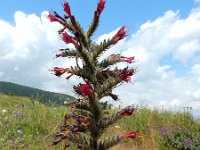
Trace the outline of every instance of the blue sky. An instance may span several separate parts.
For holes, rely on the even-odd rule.
[[[197,3],[191,0],[164,0],[166,1],[160,0],[107,0],[106,8],[102,16],[101,24],[102,26],[97,33],[98,35],[109,32],[117,28],[122,25],[127,25],[130,29],[131,33],[132,32],[136,31],[141,24],[148,20],[153,20],[160,16],[164,14],[167,10],[180,11],[181,17],[186,17],[192,8],[199,6]],[[33,13],[39,15],[45,10],[55,10],[62,14],[62,6],[61,8],[62,1],[60,0],[48,1],[50,0],[20,0],[16,1],[10,0],[0,1],[0,8],[1,12],[0,14],[0,18],[8,21],[13,23],[13,15],[16,11],[20,10],[27,14]],[[96,0],[86,0],[82,1],[78,0],[69,0],[71,8],[76,16],[80,21],[84,27],[87,27],[93,14],[94,9],[95,10],[97,2]]]
[[[123,40],[109,50],[104,56],[105,57],[113,53],[120,53],[125,56],[135,56],[138,61],[134,65],[138,66],[139,70],[132,80],[133,84],[125,84],[113,91],[119,93],[124,105],[135,104],[140,103],[141,99],[151,103],[154,106],[164,106],[171,109],[172,108],[193,107],[195,115],[200,117],[200,35],[200,0],[107,0],[106,7],[101,16],[101,22],[98,30],[93,37],[99,41],[105,38],[110,38],[120,26],[126,25],[129,32],[127,38]],[[73,95],[72,86],[82,81],[75,78],[67,82],[64,77],[58,78],[54,77],[48,70],[56,66],[60,66],[67,67],[76,63],[72,58],[67,60],[59,59],[52,60],[57,50],[72,45],[65,45],[58,36],[57,32],[60,28],[59,24],[55,23],[50,23],[46,16],[48,10],[54,10],[62,15],[63,12],[61,4],[61,0],[56,1],[38,0],[22,0],[14,1],[9,0],[4,1],[0,1],[0,80],[7,81],[51,91],[64,93]],[[69,0],[72,11],[84,28],[87,28],[93,16],[93,13],[97,6],[98,0]]]

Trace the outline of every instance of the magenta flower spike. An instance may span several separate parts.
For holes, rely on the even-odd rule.
[[[101,13],[105,7],[105,0],[100,0],[98,4],[97,9],[95,12],[95,16],[100,16]]]
[[[62,38],[65,43],[68,44],[72,43],[73,45],[78,46],[78,45],[77,41],[72,38],[67,32],[63,32],[65,33],[62,33]]]
[[[138,137],[138,134],[134,131],[135,132],[131,132],[127,134],[124,134],[120,137],[124,138],[127,138],[134,139]]]
[[[122,26],[118,31],[112,38],[112,41],[116,43],[117,42],[125,37],[127,33],[127,30],[125,26]]]
[[[53,14],[50,12],[49,13],[47,17],[49,18],[50,22],[59,22],[59,23],[64,25],[65,24],[64,21],[57,17]]]
[[[71,16],[71,12],[70,7],[68,2],[64,2],[63,6],[64,8],[64,10],[68,16],[69,17],[71,18],[72,14]]]

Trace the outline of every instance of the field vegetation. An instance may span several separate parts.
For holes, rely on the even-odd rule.
[[[42,150],[46,149],[51,150],[58,150],[62,149],[62,144],[52,147],[53,135],[57,131],[65,113],[71,111],[69,107],[65,106],[46,105],[34,100],[22,97],[9,95],[0,95],[0,149],[5,150],[15,149]],[[130,117],[126,117],[118,122],[113,126],[109,128],[103,136],[107,137],[114,135],[118,135],[132,131],[136,131],[141,134],[134,140],[128,140],[123,142],[112,148],[112,150],[135,150],[133,149],[149,150],[188,149],[192,149],[196,150],[200,149],[200,124],[198,121],[194,121],[188,110],[183,113],[175,113],[163,110],[161,111],[157,109],[151,110],[147,108],[138,108],[136,113]],[[113,109],[109,111],[117,111],[117,109]],[[73,145],[69,148],[74,150]]]

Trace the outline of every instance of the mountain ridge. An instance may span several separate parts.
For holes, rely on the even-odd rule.
[[[0,81],[0,94],[13,95],[22,96],[27,97],[32,99],[36,99],[41,102],[44,103],[52,103],[58,105],[63,105],[64,103],[64,101],[69,101],[70,99],[74,99],[74,97],[65,94],[53,92],[43,90],[36,88],[31,87],[18,84],[10,82]]]

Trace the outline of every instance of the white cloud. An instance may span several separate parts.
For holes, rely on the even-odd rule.
[[[162,106],[163,104],[167,107],[171,108],[173,106],[179,108],[189,106],[193,107],[196,112],[200,103],[200,92],[199,94],[200,84],[199,82],[200,78],[199,65],[200,65],[198,52],[200,52],[200,9],[198,8],[192,10],[188,17],[183,19],[179,17],[179,12],[168,11],[162,16],[153,21],[148,21],[142,25],[139,30],[117,48],[126,49],[122,54],[128,56],[135,56],[140,62],[136,64],[139,66],[139,70],[134,79],[134,85],[124,85],[115,90],[116,93],[120,93],[122,99],[124,99],[124,104],[136,103],[138,99],[144,99],[153,105]],[[182,64],[182,68],[178,68],[174,69],[173,66],[177,64],[171,62],[162,66],[160,62],[168,55],[172,55],[173,59]],[[182,75],[178,75],[178,71],[185,67],[188,67],[187,71]]]
[[[195,2],[200,3],[200,0],[195,0]]]
[[[135,56],[139,61],[135,64],[139,67],[138,72],[133,78],[133,84],[124,84],[113,91],[119,94],[124,105],[136,103],[141,99],[145,99],[150,105],[159,106],[165,105],[171,108],[174,104],[178,107],[191,106],[196,109],[200,107],[200,58],[199,54],[200,50],[200,8],[196,8],[191,11],[187,18],[180,18],[179,12],[168,11],[162,16],[154,20],[150,20],[143,24],[137,32],[131,35],[125,40],[123,40],[115,46],[110,49],[104,56],[109,55],[112,53],[120,53],[125,56]],[[60,26],[55,23],[50,23],[45,16],[46,12],[42,13],[41,18],[33,14],[28,15],[21,12],[16,12],[14,16],[15,18],[15,25],[12,25],[6,21],[0,20],[0,74],[1,80],[9,81],[41,88],[57,92],[62,92],[68,94],[73,94],[72,90],[73,84],[78,83],[78,79],[74,78],[70,81],[65,81],[64,77],[57,78],[50,74],[49,69],[58,66],[64,66],[66,67],[75,64],[75,61],[71,59],[65,60],[64,58],[52,60],[55,54],[52,52],[67,46],[62,42],[60,41],[57,32]],[[161,64],[161,62],[167,55],[171,55],[173,59],[183,65],[183,67],[187,67],[186,72],[182,75],[178,75],[177,72],[182,68],[174,68],[174,62],[169,62],[165,64]],[[98,41],[112,36],[117,30],[99,37]]]
[[[41,87],[42,82],[52,81],[56,78],[52,75],[51,75],[48,69],[53,68],[55,64],[58,66],[62,63],[57,61],[57,62],[52,60],[56,52],[59,48],[63,48],[64,44],[58,36],[57,31],[61,25],[54,23],[50,23],[46,17],[47,11],[42,13],[41,17],[39,17],[34,14],[27,15],[22,12],[18,11],[14,14],[15,24],[13,25],[3,20],[0,20],[0,65],[1,63],[0,71],[5,73],[1,75],[1,80],[10,81],[18,83],[37,87]],[[63,80],[59,81],[63,83]]]
[[[19,67],[17,66],[16,65],[13,69],[13,71],[16,71],[14,72],[19,71]]]

